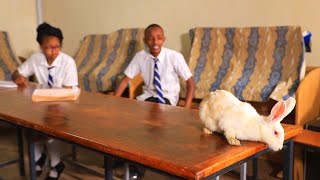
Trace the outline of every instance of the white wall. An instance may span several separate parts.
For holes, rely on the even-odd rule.
[[[10,42],[14,51],[17,56],[21,56],[26,58],[30,56],[30,54],[38,50],[38,45],[36,42],[36,29],[37,25],[36,20],[36,11],[35,4],[36,6],[35,0],[1,0],[0,7],[0,31],[7,31],[9,36]]]
[[[301,1],[295,2],[296,4],[294,8],[294,13],[293,13],[295,21],[302,27],[306,30],[307,30],[311,31],[312,35],[312,52],[305,55],[306,59],[307,65],[318,66],[320,66],[320,22],[319,24],[320,13],[319,9],[320,5],[320,1],[318,0],[305,0]]]
[[[159,1],[153,0],[43,0],[43,12],[44,20],[52,24],[61,28],[65,37],[63,50],[70,55],[74,55],[82,38],[86,35],[92,33],[108,33],[121,28],[132,27],[145,27],[151,23],[158,23],[164,27],[167,38],[166,46],[181,52],[187,57],[190,46],[188,30],[197,26],[256,26],[279,25],[301,25],[303,29],[312,31],[313,53],[306,53],[307,65],[320,66],[320,46],[319,42],[320,38],[320,25],[317,20],[320,15],[318,8],[320,5],[320,1],[314,0],[306,0],[302,1],[292,0],[270,0],[266,1],[248,0],[166,0]],[[13,48],[18,56],[28,57],[33,52],[38,50],[38,45],[35,40],[36,36],[37,19],[36,14],[36,0],[1,0],[0,13],[0,30],[8,31]]]
[[[226,1],[216,0],[164,0],[160,1],[156,0],[137,0],[133,1],[115,0],[58,0],[52,1],[48,0],[44,0],[43,7],[44,20],[55,25],[60,27],[63,31],[65,36],[64,46],[64,50],[71,55],[74,55],[79,45],[80,40],[87,34],[94,33],[106,33],[114,31],[121,28],[130,27],[145,27],[151,23],[158,23],[164,27],[167,38],[166,46],[181,52],[187,57],[190,45],[188,30],[197,26],[242,26],[277,25],[294,25],[293,14],[295,9],[291,0],[271,0],[267,1],[245,0],[230,0]],[[282,12],[280,17],[278,12]]]

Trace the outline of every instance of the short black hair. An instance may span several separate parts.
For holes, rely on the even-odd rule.
[[[157,27],[161,29],[162,29],[163,32],[163,28],[159,25],[157,24],[151,24],[146,28],[144,34],[145,32],[145,37],[146,35],[146,33],[152,28]]]
[[[44,38],[45,37],[49,36],[53,36],[58,38],[60,42],[61,45],[62,43],[63,37],[62,33],[60,29],[52,26],[49,24],[45,22],[41,24],[40,24],[37,29],[37,39],[36,39],[39,44],[41,45]]]

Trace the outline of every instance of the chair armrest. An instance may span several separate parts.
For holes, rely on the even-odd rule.
[[[295,124],[298,125],[302,125],[315,119],[320,116],[320,103],[319,99],[320,93],[320,68],[315,68],[308,73],[306,75],[301,82],[297,90],[296,95],[297,105],[296,103],[295,120]]]
[[[130,79],[129,86],[129,97],[130,99],[134,99],[137,95],[142,93],[142,90],[143,80],[140,74],[139,73],[136,77],[131,80]]]
[[[319,68],[320,67],[311,66],[307,66],[306,69],[306,73],[308,73],[315,69]]]

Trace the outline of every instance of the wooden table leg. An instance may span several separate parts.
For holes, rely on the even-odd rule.
[[[285,147],[283,148],[284,152],[283,171],[283,179],[286,180],[292,180],[293,178],[293,156],[294,142],[292,138],[286,141],[288,142],[285,143]]]
[[[32,180],[36,180],[36,170],[35,166],[36,168],[35,159],[35,151],[34,153],[35,144],[33,140],[33,138],[34,132],[32,130],[28,129],[27,132],[28,149],[29,155],[29,162],[30,178]]]

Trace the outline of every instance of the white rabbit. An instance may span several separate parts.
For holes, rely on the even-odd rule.
[[[240,140],[247,140],[265,142],[272,150],[277,151],[282,149],[284,140],[284,130],[280,123],[286,115],[287,115],[292,111],[296,103],[295,99],[291,97],[284,101],[277,102],[272,109],[270,115],[266,117],[259,115],[255,109],[250,104],[240,101],[230,92],[223,90],[219,90],[212,92],[202,100],[199,110],[200,119],[204,125],[203,132],[210,135],[213,132],[223,132],[229,144],[234,145],[240,145]]]

